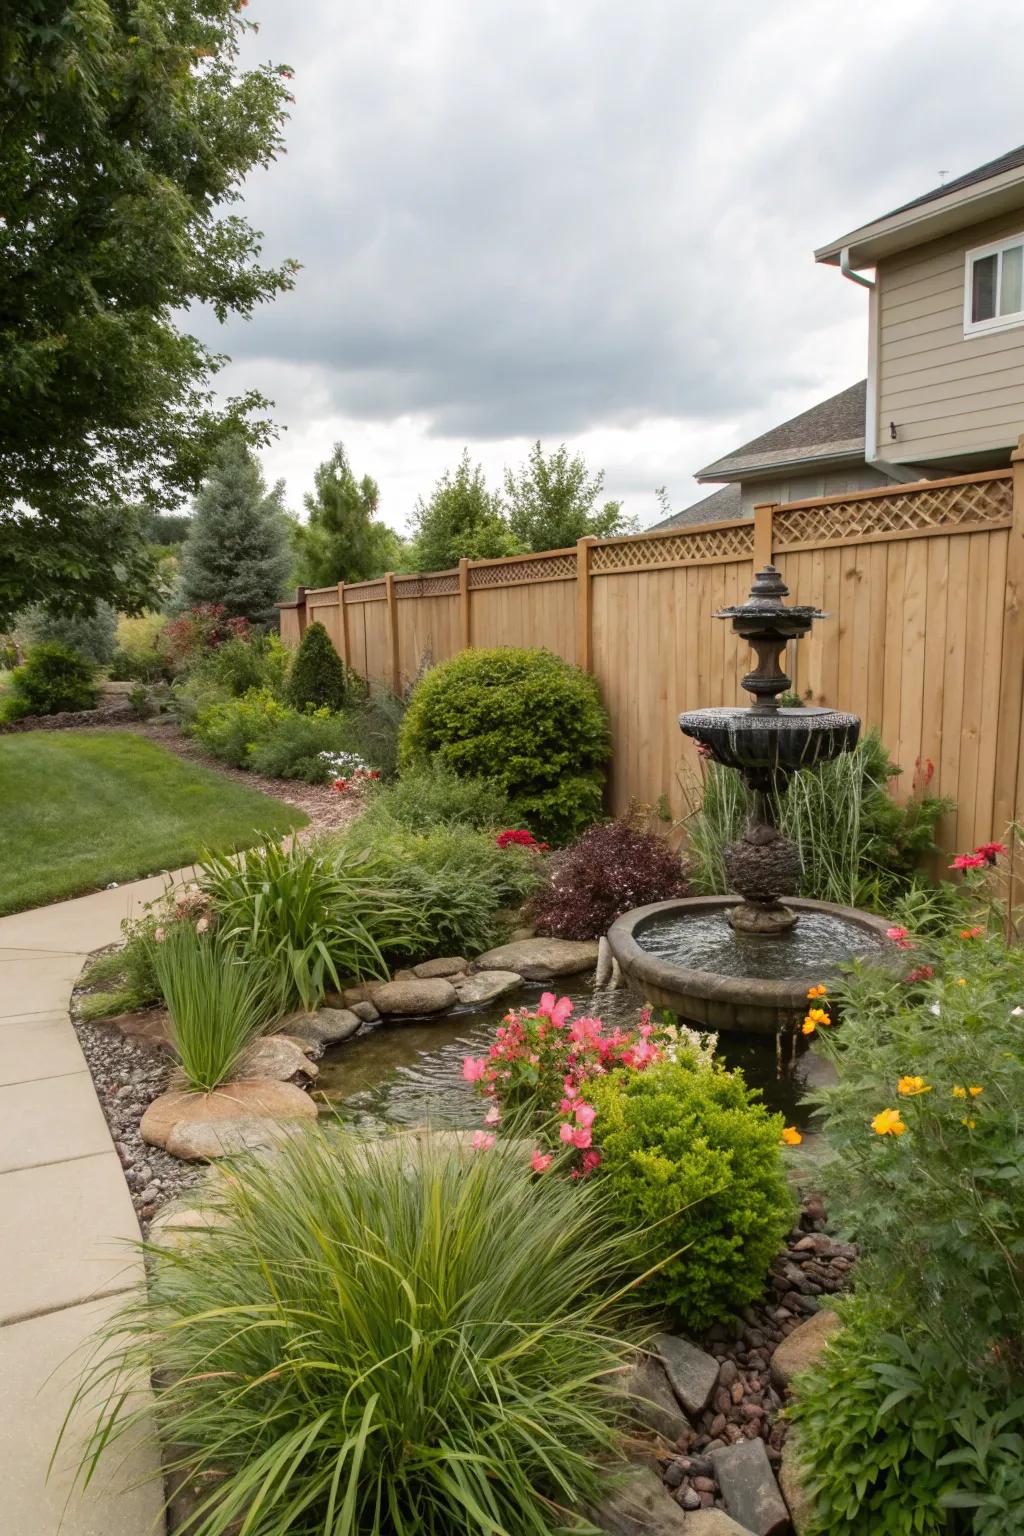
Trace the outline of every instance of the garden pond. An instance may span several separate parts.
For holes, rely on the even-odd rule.
[[[457,1008],[437,1018],[375,1024],[324,1054],[316,1086],[342,1118],[366,1131],[430,1124],[450,1128],[473,1128],[481,1125],[482,1103],[473,1086],[462,1079],[463,1057],[482,1054],[492,1044],[495,1030],[510,1009],[534,1005],[551,984],[527,984],[490,1006]],[[732,1033],[720,1036],[716,1055],[726,1066],[741,1068],[749,1085],[760,1090],[768,1107],[785,1115],[787,1123],[806,1127],[811,1113],[799,1101],[824,1064],[804,1051],[790,1074],[778,1075],[775,1042],[770,1036]],[[639,1003],[627,989],[599,989],[579,978],[572,978],[557,993],[571,997],[577,1014],[596,1015],[610,1026],[635,1023]]]

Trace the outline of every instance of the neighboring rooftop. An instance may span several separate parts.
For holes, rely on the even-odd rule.
[[[821,466],[826,463],[863,458],[865,449],[866,380],[861,381],[803,412],[698,471],[698,481],[739,480],[756,473],[797,465]]]
[[[737,520],[743,518],[741,488],[738,483],[728,485],[684,509],[653,525],[648,532],[713,522]]]
[[[996,218],[1024,206],[1024,144],[930,190],[819,248],[814,254],[817,261],[840,266],[845,251],[849,267],[855,269],[876,265],[878,260],[992,218]]]

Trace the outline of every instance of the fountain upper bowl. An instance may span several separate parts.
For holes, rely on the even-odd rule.
[[[728,767],[794,771],[815,766],[853,749],[859,740],[860,721],[857,716],[836,710],[809,706],[761,712],[742,707],[716,707],[683,712],[678,718],[681,731],[708,748],[716,761]]]

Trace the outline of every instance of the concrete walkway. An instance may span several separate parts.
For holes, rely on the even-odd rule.
[[[152,1536],[163,1531],[162,1489],[152,1452],[115,1450],[87,1492],[70,1494],[77,1436],[72,1433],[48,1479],[47,1466],[74,1390],[82,1358],[97,1329],[141,1277],[141,1261],[125,1245],[140,1236],[131,1198],[68,1013],[69,994],[89,952],[119,939],[121,921],[165,890],[166,877],[160,877],[0,919],[0,1536]]]

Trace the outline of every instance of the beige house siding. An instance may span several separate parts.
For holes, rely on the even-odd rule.
[[[909,464],[1010,449],[1024,428],[1024,327],[965,339],[963,319],[966,251],[1024,231],[1024,210],[940,239],[882,262],[877,271],[877,455],[893,462]],[[896,423],[896,438],[892,437],[889,423]]]
[[[766,503],[782,503],[875,488],[893,483],[890,477],[862,462],[845,468],[806,473],[796,473],[784,479],[762,480],[744,480],[741,486],[742,516],[752,516],[755,505]]]

